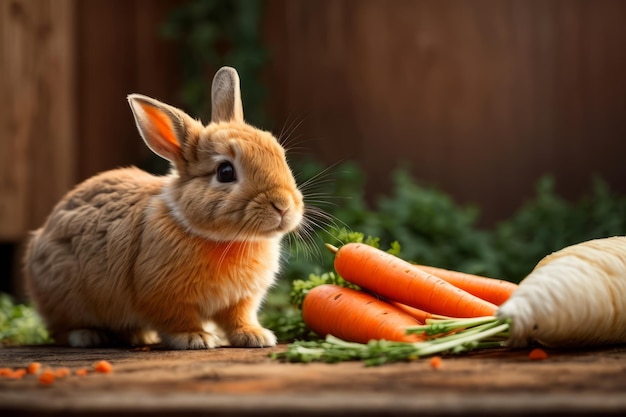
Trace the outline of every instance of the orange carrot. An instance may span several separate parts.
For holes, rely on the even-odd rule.
[[[75,375],[78,376],[84,376],[88,375],[89,371],[87,368],[80,368],[75,371]]]
[[[41,363],[36,362],[32,362],[28,365],[27,370],[27,372],[30,374],[38,374],[41,368]]]
[[[532,360],[544,360],[548,358],[548,355],[543,349],[537,348],[530,350],[528,357]]]
[[[13,370],[9,368],[0,368],[0,376],[8,376],[12,374]]]
[[[348,281],[365,288],[384,297],[436,314],[454,317],[469,317],[490,316],[495,314],[497,306],[487,301],[481,299],[395,256],[365,244],[350,243],[343,246],[337,250],[334,265],[338,274]]]
[[[396,301],[390,300],[385,300],[390,304],[406,313],[411,316],[415,319],[421,324],[425,324],[427,319],[432,318],[433,314],[420,309],[403,304]]]
[[[59,378],[63,378],[69,376],[71,373],[68,367],[62,367],[57,369],[54,372],[56,377]]]
[[[443,361],[441,357],[439,356],[433,356],[430,360],[430,366],[434,369],[439,369],[442,367],[443,363]]]
[[[518,285],[508,281],[480,276],[461,272],[423,265],[415,265],[419,268],[450,283],[451,284],[468,292],[473,295],[499,306],[511,297],[513,292],[517,289]]]
[[[108,373],[112,372],[112,367],[111,363],[105,360],[101,360],[95,364],[94,368],[96,372],[104,373]]]
[[[416,320],[393,306],[369,294],[352,289],[329,284],[324,284],[311,289],[303,300],[302,313],[304,321],[308,327],[320,336],[324,337],[329,334],[347,341],[365,343],[373,339],[378,340],[383,339],[391,341],[416,342],[422,340],[419,335],[406,335],[406,327],[418,325]]]
[[[48,369],[46,369],[39,375],[38,379],[39,383],[43,384],[44,385],[48,385],[52,384],[55,380],[56,379],[55,374],[52,370]]]
[[[11,370],[11,372],[6,375],[7,378],[12,379],[19,379],[23,378],[26,374],[27,373],[26,369],[25,369],[19,368],[21,369]]]

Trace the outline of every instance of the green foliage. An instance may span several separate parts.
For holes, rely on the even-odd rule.
[[[511,280],[518,281],[528,274],[539,260],[548,254],[567,246],[592,239],[626,234],[626,196],[620,196],[611,192],[607,184],[598,178],[594,180],[591,193],[577,202],[570,202],[556,195],[554,180],[549,177],[545,177],[538,182],[534,199],[523,205],[513,217],[499,224],[493,235],[493,251],[497,256],[501,275]]]
[[[345,204],[331,205],[324,208],[339,221],[325,233],[321,233],[317,246],[322,247],[322,240],[336,244],[354,240],[349,231],[356,231],[378,238],[380,246],[389,246],[395,241],[402,243],[402,251],[396,254],[409,261],[519,282],[543,256],[569,245],[592,239],[626,234],[626,196],[614,194],[602,179],[594,179],[590,192],[578,201],[568,201],[556,194],[554,179],[546,176],[538,182],[535,195],[512,216],[490,229],[478,228],[479,210],[475,207],[459,205],[448,195],[439,190],[420,185],[403,168],[393,172],[393,186],[389,195],[381,197],[372,208],[368,207],[361,193],[364,187],[364,174],[352,163],[337,168],[332,182],[328,183],[330,195],[350,195]],[[291,273],[288,262],[285,274],[291,280],[332,270],[332,256],[322,253],[321,259],[306,259],[299,264],[300,275]],[[291,258],[298,258],[293,252]],[[340,231],[343,226],[348,230]]]
[[[0,293],[0,346],[5,345],[28,345],[50,343],[51,340],[42,321],[32,307],[24,304],[15,304],[11,297],[7,294]]]
[[[392,177],[394,186],[392,195],[380,199],[376,211],[376,228],[365,232],[380,237],[383,242],[390,242],[396,240],[402,243],[403,250],[401,255],[406,259],[419,263],[457,269],[476,274],[486,274],[494,269],[496,260],[490,246],[489,233],[479,229],[475,225],[479,212],[475,207],[462,207],[455,203],[451,197],[438,190],[418,185],[405,170],[397,170]]]
[[[265,4],[260,0],[190,0],[172,11],[161,29],[164,37],[178,42],[180,46],[183,75],[182,100],[188,111],[201,116],[206,122],[210,117],[210,89],[212,77],[216,70],[225,65],[231,66],[237,69],[241,80],[242,96],[246,119],[251,123],[259,126],[264,124],[265,120],[263,105],[266,93],[260,81],[260,74],[268,55],[261,39],[260,25]]]

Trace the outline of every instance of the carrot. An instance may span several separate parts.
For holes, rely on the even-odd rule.
[[[385,300],[390,304],[402,311],[411,316],[415,319],[421,324],[425,324],[427,319],[432,318],[433,314],[420,309],[403,304],[396,301],[390,300]]]
[[[490,316],[495,314],[497,306],[487,301],[481,299],[397,257],[368,245],[356,243],[349,243],[336,250],[334,265],[338,274],[348,281],[365,288],[384,297],[436,314],[454,317],[469,317]],[[332,251],[332,246],[328,245]]]
[[[10,379],[19,379],[23,378],[26,374],[27,373],[26,369],[17,369],[15,370],[11,370],[10,373],[6,374],[5,376]]]
[[[97,362],[94,366],[95,371],[101,373],[108,373],[112,372],[112,367],[111,363],[105,360],[100,360],[102,361]]]
[[[9,368],[0,368],[0,376],[8,376],[12,374],[13,370]]]
[[[304,321],[309,328],[322,337],[330,334],[341,339],[352,342],[366,343],[371,340],[377,340],[384,339],[390,341],[415,342],[422,340],[419,335],[407,335],[405,328],[419,324],[416,320],[395,307],[369,294],[356,290],[329,284],[324,284],[311,289],[305,297],[302,306],[302,313]]]
[[[78,376],[84,376],[88,375],[89,371],[87,368],[80,368],[75,371],[75,375]]]
[[[548,358],[548,355],[543,349],[537,348],[530,350],[528,357],[532,360],[544,360]]]
[[[46,369],[39,375],[38,379],[39,383],[45,385],[49,385],[51,384],[55,381],[56,377],[54,371],[50,370],[51,369]]]
[[[41,363],[36,362],[32,362],[28,365],[27,370],[27,372],[30,374],[36,374],[40,372],[41,367]]]
[[[69,376],[71,373],[68,367],[62,367],[57,369],[54,372],[56,377],[59,378],[63,378]]]
[[[430,366],[434,369],[439,369],[442,367],[443,363],[443,361],[441,357],[439,356],[433,356],[430,360]]]
[[[499,306],[511,297],[513,292],[517,289],[518,285],[508,281],[486,277],[455,271],[424,265],[415,265],[419,268],[450,283],[451,284],[468,292],[473,295]]]

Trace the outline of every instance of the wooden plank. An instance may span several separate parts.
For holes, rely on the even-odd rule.
[[[431,2],[426,0],[358,1],[321,0],[314,3],[301,0],[269,0],[265,33],[273,57],[268,74],[271,112],[279,131],[282,124],[303,121],[297,132],[311,152],[329,163],[355,159],[367,172],[366,193],[371,201],[390,188],[390,172],[404,162],[419,181],[438,186],[462,202],[479,204],[489,225],[509,215],[533,194],[536,180],[547,173],[556,177],[558,192],[573,200],[589,190],[591,176],[601,175],[615,191],[626,194],[626,175],[618,158],[626,152],[626,120],[623,116],[626,106],[626,27],[622,24],[626,15],[626,2],[617,0],[509,1],[492,0]]]
[[[138,148],[132,119],[126,99],[136,79],[135,28],[136,16],[133,2],[123,1],[93,0],[77,2],[77,38],[78,58],[77,62],[78,80],[78,101],[80,112],[78,126],[80,139],[79,148],[80,155],[78,173],[81,180],[105,170],[132,164]]]
[[[77,2],[77,13],[80,17],[77,22],[78,42],[77,70],[78,74],[78,101],[80,112],[78,123],[80,141],[79,146],[80,157],[78,175],[81,180],[103,171],[124,166],[141,164],[150,158],[150,153],[138,135],[126,98],[129,93],[142,93],[176,105],[174,98],[179,87],[177,53],[174,44],[170,44],[160,36],[160,27],[169,12],[181,0],[165,0],[157,1],[137,0],[129,1],[92,0]]]
[[[17,0],[13,1],[3,0],[0,5],[0,100],[3,104],[0,114],[0,239],[10,241],[20,240],[27,230],[39,226],[57,200],[75,182],[75,143],[73,41],[74,0]]]
[[[91,374],[85,377],[72,376],[58,380],[50,386],[42,387],[32,375],[19,380],[0,379],[0,414],[5,415],[97,415],[102,416],[151,415],[168,416],[199,415],[244,416],[342,415],[451,416],[455,415],[514,416],[528,415],[559,416],[565,415],[590,416],[622,415],[626,410],[626,374],[624,370],[626,348],[622,346],[583,350],[548,350],[549,358],[543,361],[533,361],[528,358],[528,349],[512,351],[500,350],[445,357],[441,369],[432,369],[428,359],[368,368],[357,362],[334,364],[291,364],[272,361],[266,356],[269,352],[283,350],[284,346],[266,349],[244,349],[222,348],[205,351],[188,351],[108,349],[84,349],[45,347],[24,347],[0,349],[0,367],[24,367],[33,360],[54,368],[66,366],[73,370],[83,367],[91,368],[95,361],[107,358],[113,365],[113,372],[107,375]]]

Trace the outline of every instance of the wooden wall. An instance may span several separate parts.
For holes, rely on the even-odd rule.
[[[626,192],[626,2],[618,0],[435,0],[318,0],[269,0],[266,31],[273,58],[270,72],[272,112],[276,121],[302,120],[298,134],[311,140],[306,144],[329,163],[356,158],[369,174],[367,191],[370,197],[389,189],[389,172],[405,161],[418,180],[441,187],[460,201],[482,205],[486,224],[507,216],[533,193],[534,182],[543,174],[554,174],[560,192],[571,199],[590,189],[590,176],[601,175],[618,191]]]
[[[173,45],[158,35],[161,24],[172,7],[181,1],[169,0],[142,0],[120,1],[96,0],[0,0],[0,169],[0,241],[19,242],[28,230],[39,227],[57,200],[77,182],[100,171],[124,165],[140,163],[150,156],[138,135],[126,99],[127,94],[138,91],[173,103],[179,86],[177,56]]]
[[[20,272],[21,245],[28,231],[40,226],[53,206],[75,183],[100,171],[126,165],[144,163],[150,155],[137,133],[126,97],[130,92],[140,92],[174,103],[179,85],[177,54],[174,45],[162,39],[157,33],[168,12],[179,0],[0,0],[0,290],[21,295]]]
[[[0,8],[0,240],[18,240],[47,214],[51,206],[75,181],[75,165],[76,153],[74,60],[72,44],[75,35],[73,29],[74,13],[73,0],[1,0]]]
[[[626,23],[626,2],[619,0],[387,0],[267,0],[264,33],[271,56],[265,77],[270,91],[268,106],[275,124],[267,127],[279,132],[284,125],[303,121],[295,134],[307,141],[302,145],[327,162],[355,159],[368,171],[367,195],[374,196],[388,189],[390,172],[401,163],[408,163],[418,180],[441,187],[460,201],[481,205],[487,223],[507,215],[529,196],[539,175],[554,173],[561,192],[572,198],[588,188],[591,175],[600,174],[617,190],[626,194]],[[39,225],[54,203],[74,183],[101,170],[141,162],[150,155],[138,137],[125,98],[129,92],[140,92],[176,104],[180,80],[176,46],[163,40],[157,32],[170,9],[184,0],[0,0],[0,241],[19,241],[28,230]]]
[[[85,1],[77,0],[76,5],[78,19],[76,20],[77,90],[77,116],[79,137],[77,167],[79,179],[84,179],[98,172],[121,166],[143,163],[151,154],[138,135],[126,97],[131,93],[141,93],[172,104],[179,104],[176,100],[180,86],[178,55],[174,44],[160,37],[160,28],[173,6],[180,4],[181,0],[89,0]]]

